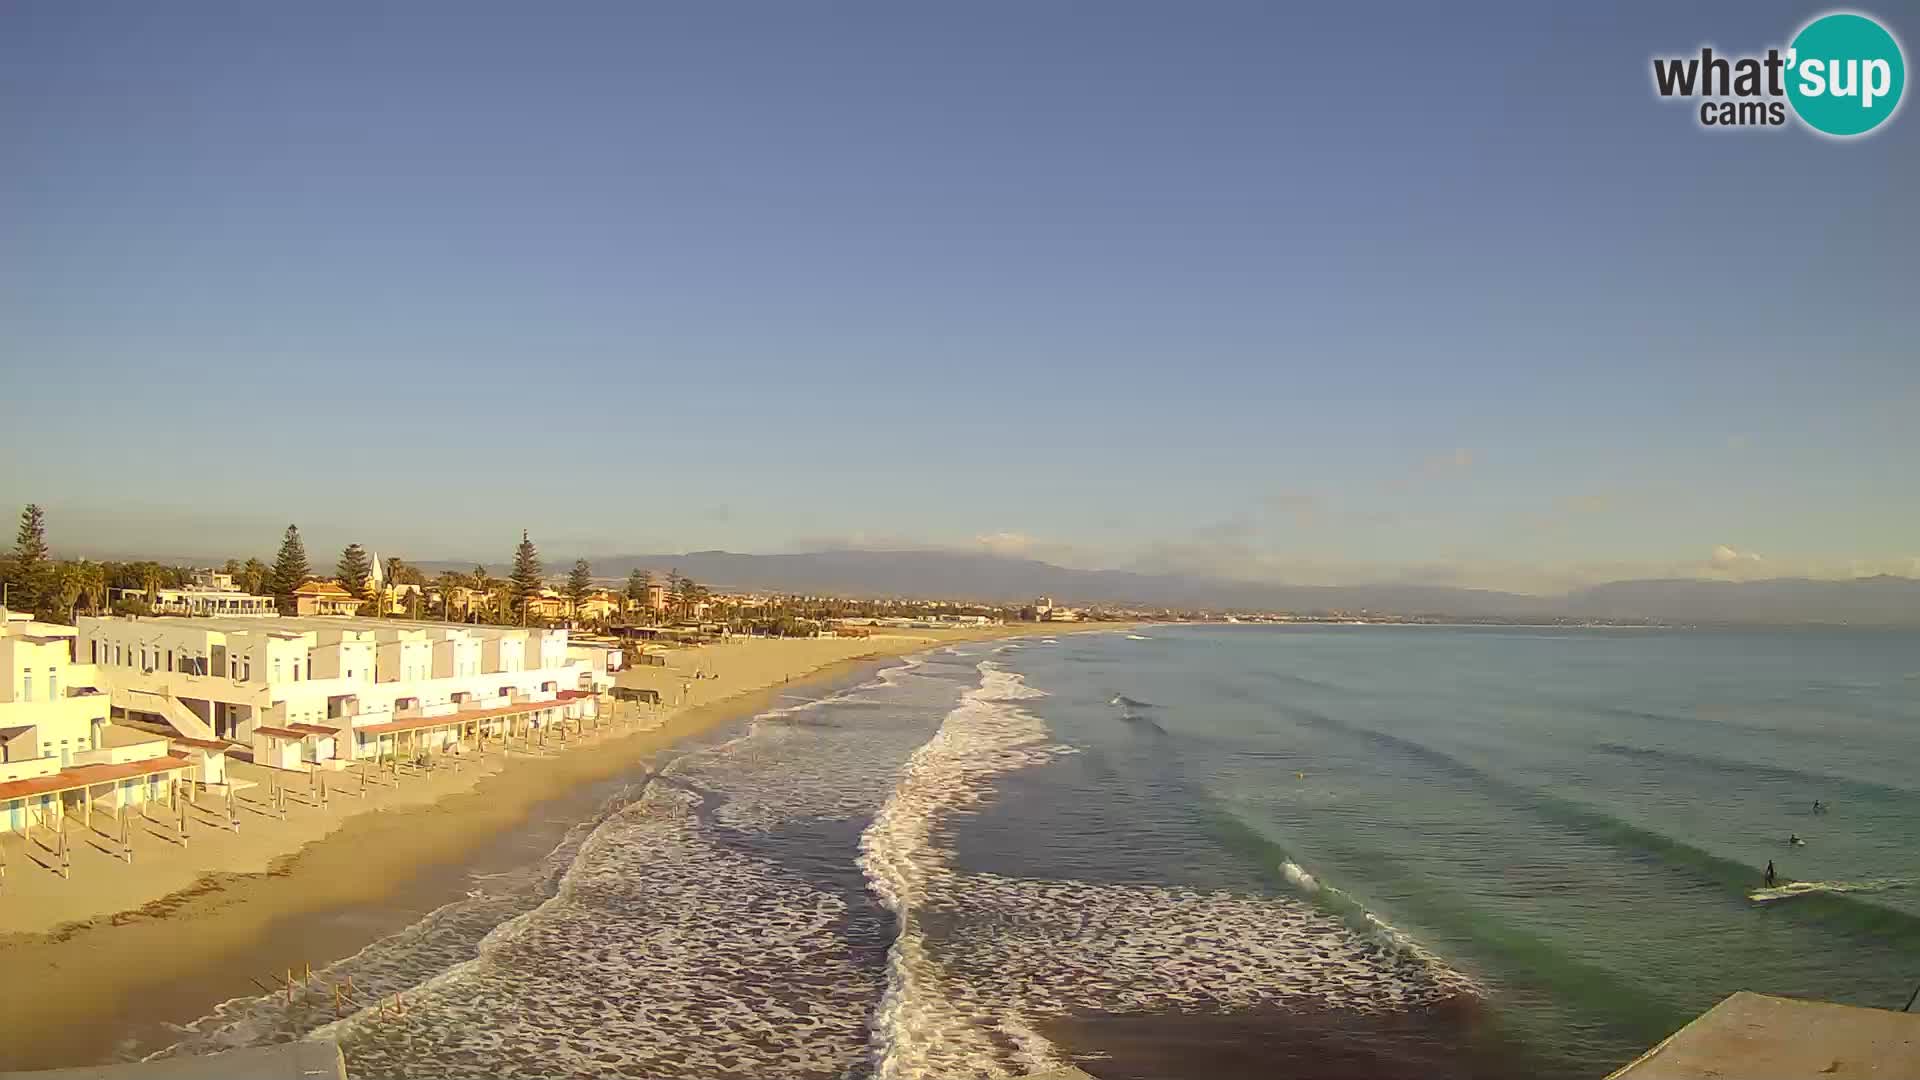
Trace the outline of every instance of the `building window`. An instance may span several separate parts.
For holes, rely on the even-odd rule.
[[[57,670],[51,667],[48,670],[48,692],[49,700],[57,700],[59,696]]]
[[[33,690],[33,685],[32,674],[30,670],[23,670],[23,689],[22,700],[29,702],[32,700]]]

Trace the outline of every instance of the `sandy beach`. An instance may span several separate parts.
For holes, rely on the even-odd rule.
[[[268,810],[264,785],[241,795],[238,832],[227,827],[224,802],[209,801],[191,810],[184,848],[171,820],[133,821],[133,863],[121,862],[103,819],[97,832],[72,831],[72,878],[61,880],[44,850],[10,834],[0,841],[6,869],[0,899],[0,1070],[102,1063],[166,1046],[171,1025],[192,1021],[226,999],[260,992],[287,972],[323,967],[464,894],[473,874],[552,847],[571,824],[589,815],[619,777],[638,778],[661,752],[713,728],[777,705],[784,696],[815,696],[889,658],[953,641],[1119,627],[1048,624],[945,631],[900,631],[863,639],[745,640],[667,651],[668,665],[623,672],[621,684],[658,689],[664,706],[621,706],[608,726],[541,755],[492,753],[385,786],[338,780],[325,806],[299,783],[288,792],[286,820]]]

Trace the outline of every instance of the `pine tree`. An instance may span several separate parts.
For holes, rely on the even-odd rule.
[[[650,583],[650,575],[636,567],[630,573],[627,583],[625,593],[627,599],[636,605],[644,604],[647,593],[647,587]]]
[[[567,580],[566,590],[576,619],[582,618],[580,613],[588,597],[593,591],[593,582],[590,564],[584,559],[578,559],[572,567]]]
[[[46,538],[44,512],[38,504],[29,504],[22,510],[15,548],[6,567],[8,583],[12,585],[7,603],[16,610],[37,611],[43,594],[47,591],[50,568]]]
[[[287,528],[270,575],[270,583],[273,593],[278,599],[283,614],[292,614],[296,609],[294,593],[312,575],[304,545],[296,525],[290,524]]]
[[[526,620],[529,599],[538,595],[541,587],[542,570],[536,547],[529,539],[527,532],[523,529],[523,537],[516,550],[510,579],[512,604],[519,611],[523,625]]]
[[[366,551],[356,543],[351,543],[343,550],[336,567],[338,581],[344,589],[357,598],[365,600],[369,595],[369,582],[372,572],[372,564]]]

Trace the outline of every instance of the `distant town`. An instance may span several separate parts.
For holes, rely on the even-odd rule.
[[[622,580],[602,577],[582,558],[558,574],[549,573],[531,536],[524,533],[501,577],[484,564],[466,571],[428,568],[351,543],[338,553],[329,572],[309,554],[297,525],[287,526],[273,560],[229,558],[219,565],[187,566],[144,560],[58,559],[47,546],[45,511],[30,505],[22,511],[15,545],[0,564],[7,609],[70,625],[79,614],[131,616],[348,616],[567,629],[585,632],[692,638],[732,635],[791,637],[829,635],[868,626],[902,629],[1029,622],[1196,622],[1270,624],[1660,625],[1658,620],[1487,616],[1349,609],[1297,611],[1142,606],[1120,600],[1068,603],[1044,595],[1013,603],[1003,599],[826,595],[740,590],[698,582],[670,567],[662,573],[636,568]]]

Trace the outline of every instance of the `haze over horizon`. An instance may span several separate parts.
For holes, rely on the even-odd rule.
[[[1790,3],[1287,12],[1261,5],[929,8],[847,4],[831,22],[801,9],[574,4],[561,13],[436,3],[295,11],[202,2],[159,9],[19,4],[0,17],[0,343],[9,391],[0,397],[0,503],[43,503],[60,553],[269,557],[287,521],[300,523],[318,567],[349,540],[414,561],[502,561],[524,527],[552,555],[928,548],[1020,555],[1059,564],[1290,583],[1414,582],[1544,593],[1620,579],[1920,576],[1919,314],[1912,302],[1920,125],[1910,109],[1874,137],[1843,144],[1796,131],[1709,135],[1648,90],[1647,57],[1699,46],[1765,50],[1820,8]]]

